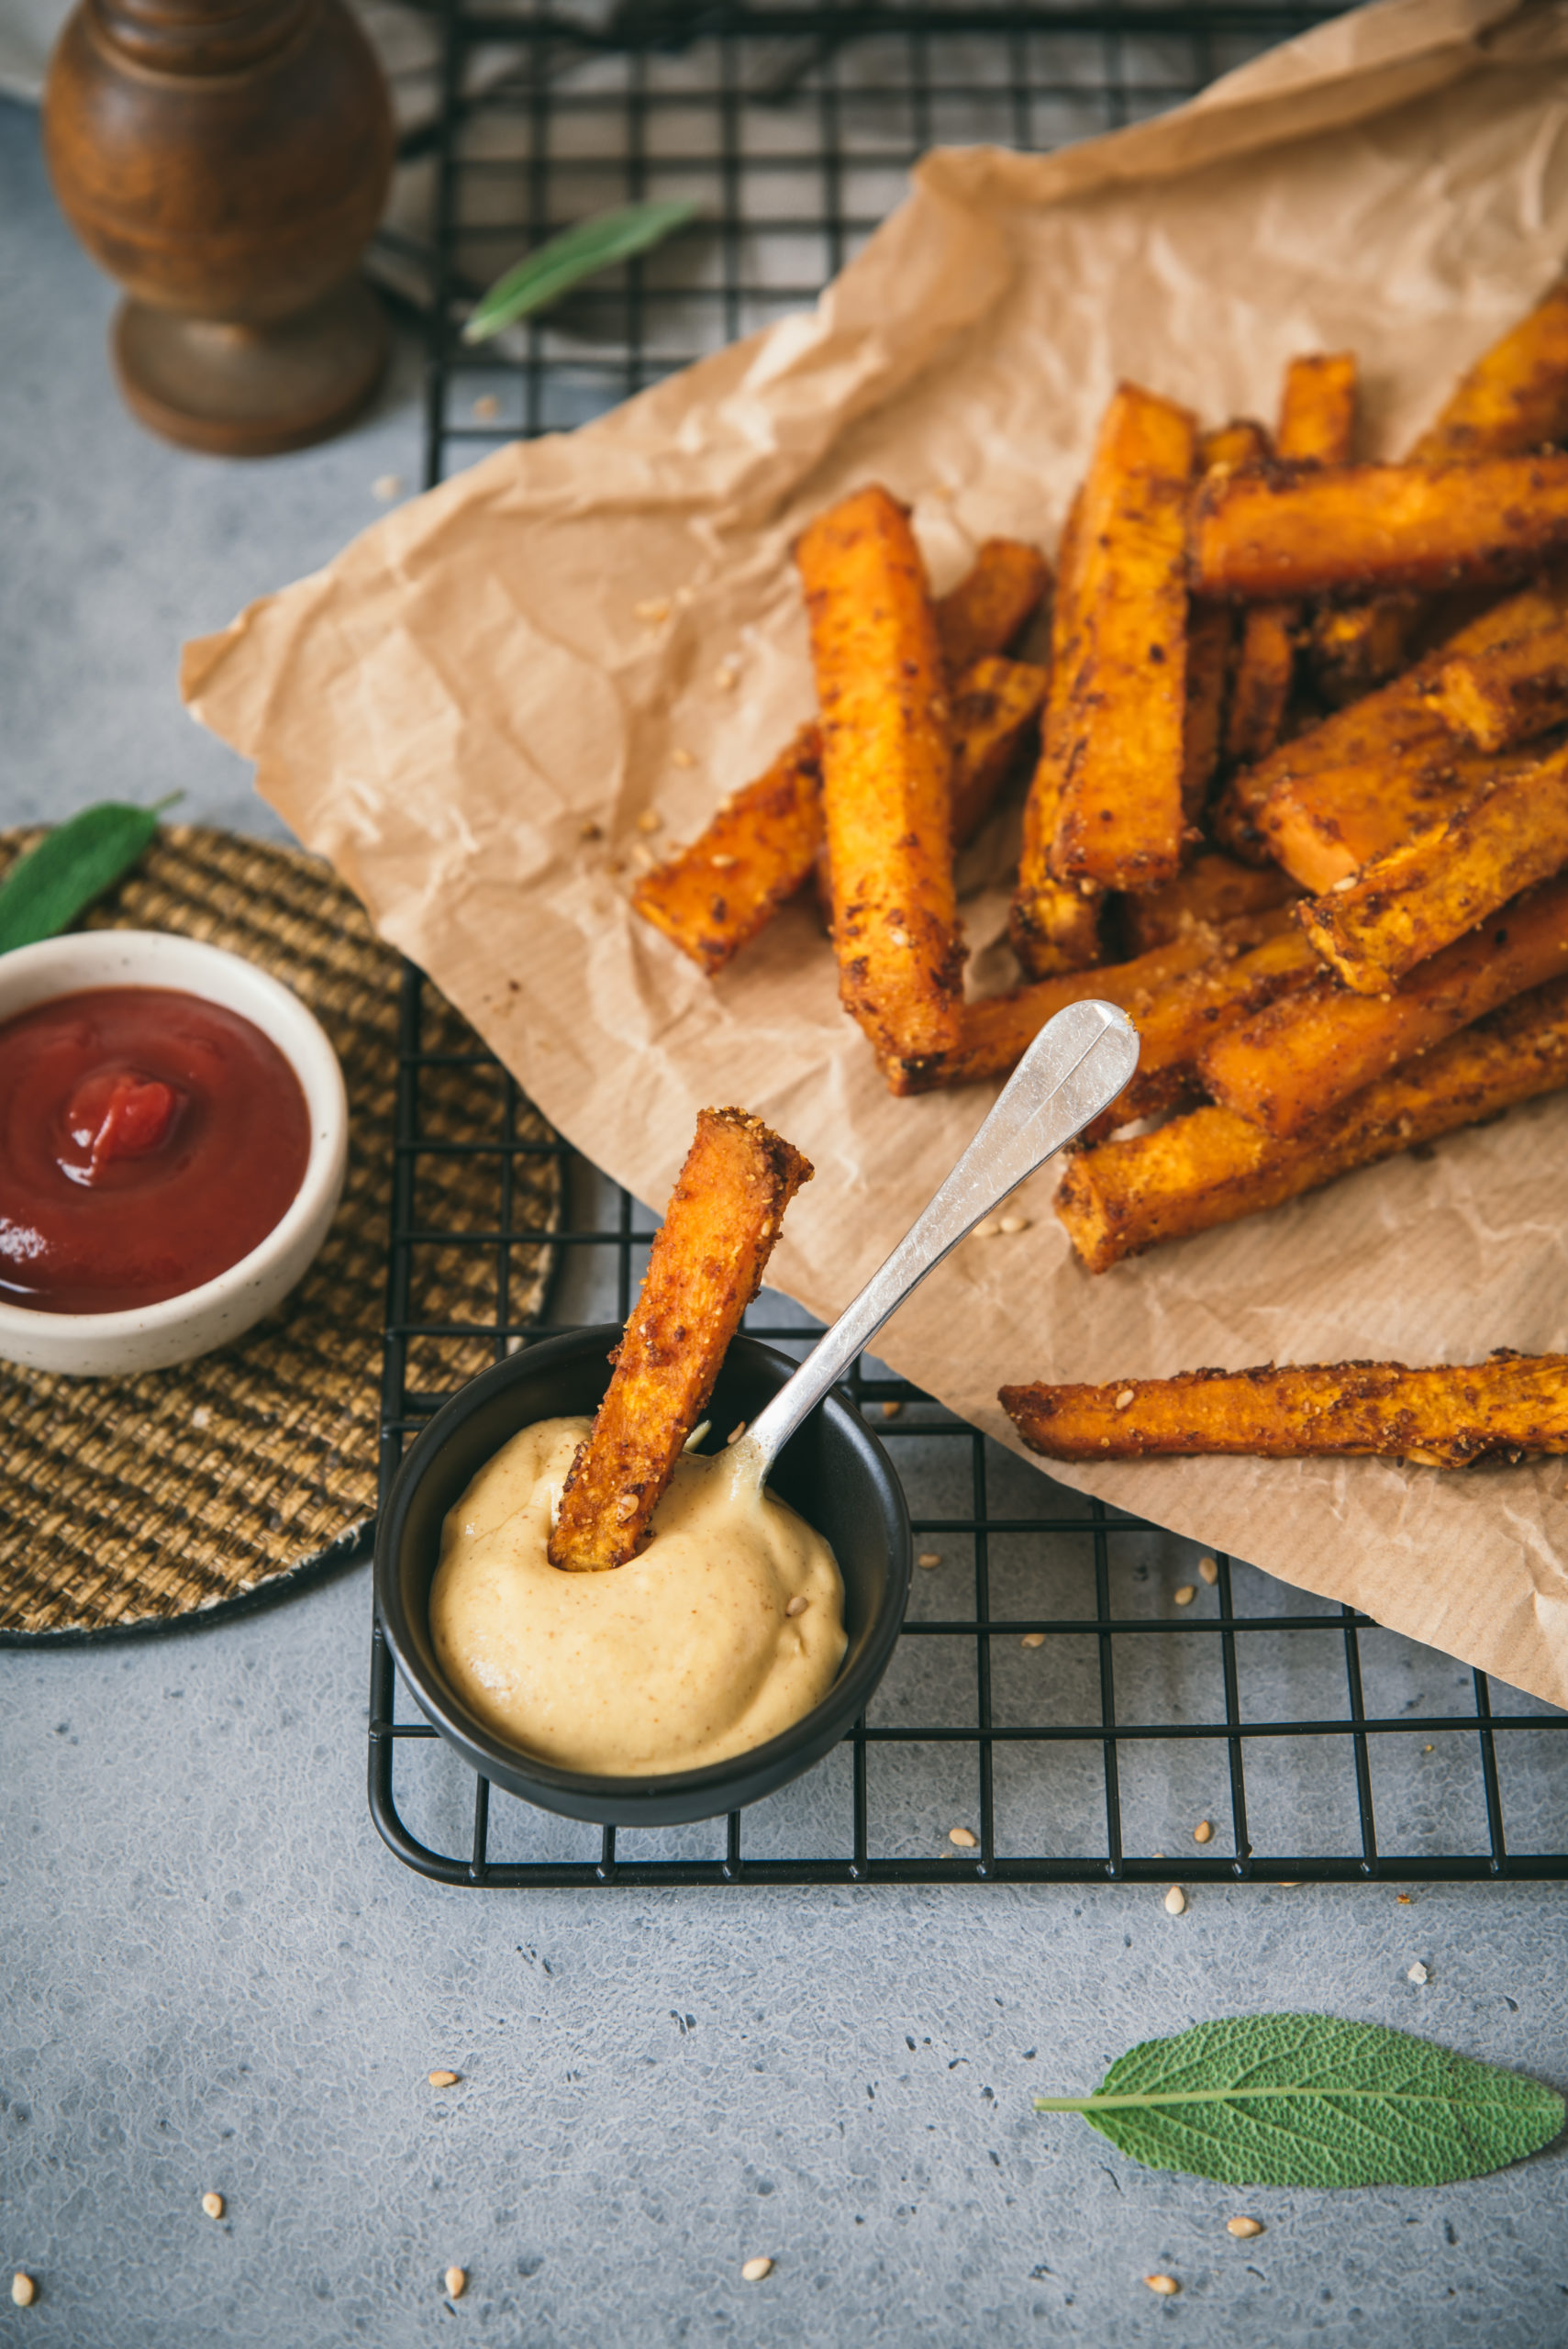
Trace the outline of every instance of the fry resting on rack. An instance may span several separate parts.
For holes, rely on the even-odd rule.
[[[1244,615],[1230,694],[1225,747],[1229,759],[1247,765],[1268,754],[1279,739],[1294,684],[1296,647],[1304,614],[1296,602],[1251,606]],[[1276,457],[1284,463],[1344,464],[1351,456],[1357,406],[1357,365],[1351,353],[1307,355],[1292,361],[1287,368],[1274,446]]]
[[[1200,1370],[1163,1379],[1118,1381],[1100,1386],[1040,1384],[1002,1388],[998,1397],[1029,1448],[1051,1459],[1079,1461],[1166,1455],[1250,1454],[1279,1458],[1375,1454],[1438,1467],[1462,1467],[1485,1456],[1568,1452],[1568,1355],[1529,1356],[1500,1351],[1474,1366],[1412,1369],[1395,1363],[1352,1362],[1326,1365]]]
[[[905,509],[884,489],[873,485],[813,521],[796,545],[796,559],[805,589],[820,712],[826,835],[841,999],[882,1057],[940,1059],[960,1042],[962,952],[958,926],[951,841],[951,753],[947,680],[919,555]]]
[[[1518,575],[1554,554],[1568,540],[1568,455],[1496,458],[1440,468],[1373,464],[1239,474],[1200,484],[1192,513],[1192,581],[1195,593],[1249,601],[1406,586],[1428,591]]]
[[[1212,1040],[1199,1059],[1201,1076],[1214,1101],[1277,1136],[1296,1135],[1365,1085],[1519,994],[1568,973],[1568,882],[1556,882],[1518,897],[1476,930],[1416,968],[1397,993],[1373,996],[1348,991],[1328,975]]]
[[[1129,1254],[1235,1221],[1314,1190],[1351,1170],[1376,1163],[1568,1084],[1568,983],[1559,981],[1516,999],[1490,1018],[1368,1087],[1297,1140],[1278,1140],[1224,1108],[1203,1108],[1146,1134],[1117,1140],[1072,1159],[1058,1197],[1057,1212],[1088,1270],[1102,1273]]]
[[[1074,545],[1073,640],[1060,704],[1053,685],[1047,754],[1060,764],[1060,810],[1049,863],[1059,880],[1128,889],[1152,888],[1174,876],[1184,842],[1186,584],[1183,543],[1187,498],[1196,451],[1196,429],[1188,410],[1126,384],[1116,393],[1100,429],[1084,488]]]
[[[1521,890],[1568,865],[1568,748],[1496,786],[1454,816],[1431,826],[1298,909],[1302,924],[1314,947],[1350,988],[1374,996],[1395,987],[1404,975],[1475,927]]]
[[[1559,282],[1538,305],[1476,362],[1408,453],[1410,462],[1431,465],[1526,453],[1562,440],[1568,429],[1568,282]],[[1315,666],[1319,686],[1336,707],[1362,695],[1402,668],[1423,607],[1418,598],[1396,597],[1318,613],[1315,632]]]
[[[713,1386],[728,1344],[758,1288],[789,1199],[814,1171],[800,1154],[745,1110],[728,1108],[699,1112],[696,1133],[651,1252],[647,1275],[614,1358],[615,1372],[593,1427],[567,1477],[548,1550],[552,1564],[572,1572],[616,1568],[636,1555],[648,1540],[653,1512]]]

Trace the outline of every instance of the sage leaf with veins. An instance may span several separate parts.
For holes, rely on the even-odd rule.
[[[1036,2099],[1036,2110],[1077,2112],[1123,2152],[1140,2163],[1244,2186],[1345,2188],[1391,2184],[1429,2188],[1486,2174],[1540,2150],[1563,2130],[1563,2096],[1528,2076],[1461,2055],[1400,2031],[1308,2012],[1219,2019],[1133,2048],[1115,2061],[1091,2097]]]

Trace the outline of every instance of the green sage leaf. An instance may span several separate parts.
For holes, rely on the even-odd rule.
[[[632,204],[592,216],[553,238],[506,273],[484,294],[462,328],[462,340],[471,345],[488,340],[508,325],[556,300],[582,280],[649,250],[691,220],[698,210],[695,201],[683,199]]]
[[[1077,2112],[1124,2153],[1142,2164],[1245,2186],[1344,2188],[1390,2184],[1429,2188],[1486,2174],[1539,2151],[1563,2130],[1563,2097],[1529,2077],[1461,2055],[1400,2031],[1308,2012],[1221,2019],[1135,2046],[1117,2060],[1091,2097],[1036,2099],[1036,2110]]]
[[[0,953],[57,934],[130,870],[158,832],[160,810],[172,803],[165,799],[150,809],[111,801],[94,805],[52,829],[39,845],[17,862],[0,886]]]

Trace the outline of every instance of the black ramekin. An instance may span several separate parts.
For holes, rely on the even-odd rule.
[[[478,1375],[444,1405],[406,1455],[379,1522],[375,1555],[376,1603],[397,1664],[421,1710],[475,1770],[504,1789],[553,1813],[618,1827],[660,1827],[716,1816],[757,1801],[809,1768],[846,1734],[881,1680],[901,1628],[911,1579],[911,1535],[902,1488],[887,1454],[846,1398],[831,1394],[796,1431],[777,1460],[769,1485],[830,1542],[843,1576],[848,1647],[840,1675],[823,1701],[784,1733],[750,1751],[702,1768],[654,1776],[604,1776],[553,1767],[503,1742],[468,1709],[445,1681],[428,1633],[428,1598],[445,1517],[478,1469],[523,1427],[546,1418],[595,1411],[611,1375],[607,1356],[623,1333],[612,1324],[539,1341]],[[708,1412],[719,1432],[753,1419],[796,1367],[783,1353],[741,1336],[729,1348]]]

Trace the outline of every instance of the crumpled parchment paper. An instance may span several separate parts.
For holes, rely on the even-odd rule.
[[[197,717],[257,763],[260,791],[365,900],[384,934],[424,966],[572,1141],[648,1203],[662,1204],[703,1103],[743,1103],[810,1154],[817,1177],[793,1205],[770,1279],[824,1318],[838,1312],[918,1212],[989,1106],[991,1087],[896,1102],[837,1003],[835,966],[806,902],[711,984],[628,909],[638,816],[657,809],[663,841],[695,832],[722,792],[758,773],[813,704],[805,625],[788,547],[809,515],[869,477],[909,499],[939,592],[995,530],[1054,542],[1102,406],[1124,373],[1219,418],[1273,412],[1284,362],[1301,350],[1353,347],[1363,363],[1368,451],[1396,452],[1436,408],[1457,373],[1546,288],[1568,250],[1568,9],[1480,0],[1389,0],[1269,53],[1171,116],[1042,159],[983,149],[931,152],[905,203],[810,311],[720,352],[574,434],[509,447],[367,529],[336,562],[185,649],[182,689]],[[1029,1186],[1024,1233],[965,1243],[888,1327],[878,1353],[1005,1442],[998,1384],[1371,1356],[1429,1362],[1568,1343],[1562,1177],[1568,1100],[1548,1099],[1283,1209],[1089,1277],[1051,1212],[1051,1169]],[[1568,1510],[1558,1461],[1454,1475],[1379,1463],[1190,1460],[1053,1472],[1561,1703],[1568,1703]],[[980,980],[1001,985],[1002,891],[989,885],[964,905]]]

